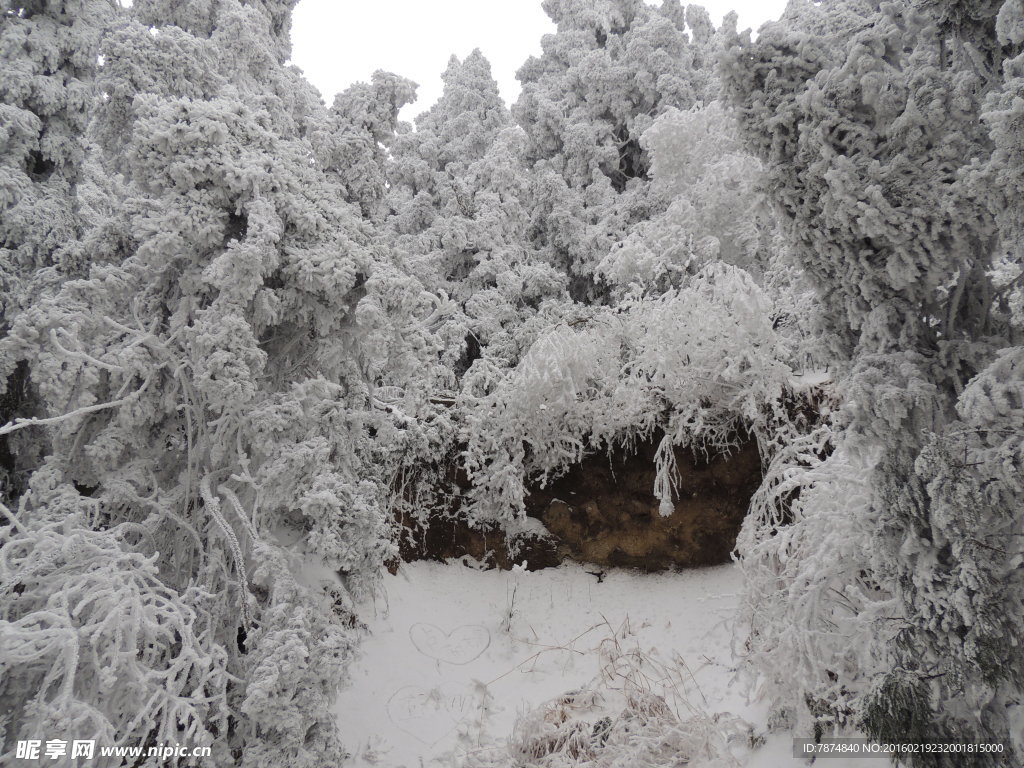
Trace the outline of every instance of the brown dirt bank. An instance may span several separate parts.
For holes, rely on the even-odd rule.
[[[466,555],[504,570],[526,559],[531,570],[556,565],[564,558],[600,566],[629,567],[650,571],[728,563],[751,497],[761,481],[761,461],[755,442],[744,442],[730,454],[706,458],[688,449],[677,449],[678,487],[672,515],[664,517],[659,514],[659,500],[654,496],[655,456],[660,434],[637,444],[633,452],[621,450],[589,456],[543,488],[534,485],[526,499],[527,515],[543,522],[551,537],[519,539],[519,551],[510,558],[506,539],[498,529],[472,529],[453,509],[443,516],[435,516],[426,532],[404,524],[400,544],[401,560],[458,558]],[[450,477],[452,483],[465,486],[462,478]]]

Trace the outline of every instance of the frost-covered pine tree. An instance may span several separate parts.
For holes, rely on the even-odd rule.
[[[357,83],[337,95],[329,116],[328,129],[317,131],[314,141],[320,163],[346,191],[346,201],[358,204],[366,217],[378,219],[384,214],[383,202],[387,186],[386,174],[387,150],[395,140],[399,110],[414,98],[416,84],[395,74],[379,71],[373,74],[370,83]]]
[[[405,132],[394,141],[393,161],[389,166],[391,218],[395,252],[403,270],[420,278],[428,290],[451,297],[456,311],[442,332],[462,336],[453,340],[462,354],[450,363],[457,377],[480,356],[496,357],[498,366],[516,362],[522,352],[514,335],[545,300],[563,297],[565,279],[527,237],[534,190],[531,175],[524,161],[524,133],[513,124],[483,55],[476,50],[462,62],[453,57],[443,77],[445,89],[438,103],[417,118],[417,130]]]
[[[527,133],[527,159],[535,174],[536,204],[532,212],[531,237],[550,251],[550,260],[569,276],[571,295],[578,300],[600,299],[606,290],[599,286],[594,272],[623,232],[666,209],[668,202],[651,191],[649,181],[650,157],[640,138],[659,115],[670,108],[686,109],[713,100],[717,88],[713,72],[714,29],[705,10],[670,0],[657,9],[639,0],[547,0],[542,4],[558,30],[542,39],[542,56],[530,58],[516,74],[524,86],[512,114]]]
[[[290,4],[212,0],[202,3],[137,2],[102,42],[102,103],[94,114],[94,134],[106,169],[123,175],[126,187],[104,226],[126,234],[123,258],[104,263],[23,311],[0,346],[0,360],[27,360],[29,376],[40,394],[39,419],[2,426],[3,434],[48,431],[54,446],[14,508],[4,508],[0,610],[6,740],[60,734],[128,745],[161,742],[212,743],[217,764],[318,766],[343,759],[329,705],[359,634],[351,597],[370,585],[392,548],[381,505],[387,484],[371,434],[399,428],[376,393],[383,372],[402,363],[380,339],[399,338],[415,352],[415,337],[401,324],[428,305],[420,294],[395,297],[395,312],[374,311],[375,275],[382,265],[352,192],[318,157],[324,138],[338,133],[314,90],[285,62]]]
[[[431,297],[436,307],[419,327],[430,334],[438,351],[431,365],[420,365],[404,383],[392,377],[388,384],[400,384],[406,400],[400,408],[419,417],[394,438],[407,448],[394,496],[397,511],[425,523],[432,507],[450,508],[446,480],[458,458],[464,419],[456,395],[470,382],[515,364],[533,339],[524,327],[545,303],[558,303],[565,294],[565,276],[549,264],[527,237],[533,191],[530,172],[524,161],[524,134],[512,121],[483,55],[477,50],[461,61],[453,56],[443,76],[444,90],[438,102],[416,119],[416,130],[404,123],[391,141],[387,175],[388,182],[386,236],[393,260],[393,274],[407,285],[408,291]],[[418,389],[420,403],[413,407],[408,395]]]
[[[725,64],[725,82],[751,145],[767,163],[772,194],[798,263],[815,282],[841,368],[847,372],[845,430],[835,455],[817,469],[793,471],[805,486],[786,518],[756,515],[744,547],[764,568],[754,599],[779,611],[762,610],[751,642],[770,677],[789,676],[789,706],[856,718],[875,739],[1001,741],[1018,752],[1024,679],[1019,648],[1022,625],[1021,486],[1020,337],[1005,306],[1007,292],[994,285],[995,264],[1020,258],[1020,233],[995,180],[1015,165],[1002,118],[1021,47],[1019,2],[971,4],[954,2],[876,4],[852,0],[824,5],[793,1],[782,21],[764,27],[755,43],[737,40]],[[841,546],[824,518],[838,511],[849,534]],[[841,632],[854,633],[866,647],[854,654],[838,650]],[[962,756],[914,757],[920,764],[962,764]],[[846,488],[841,506],[813,489]],[[979,764],[1011,764],[1013,756],[972,757]],[[825,573],[820,549],[838,554]]]

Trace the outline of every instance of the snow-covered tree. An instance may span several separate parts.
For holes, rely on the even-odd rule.
[[[734,117],[717,101],[683,111],[672,108],[663,113],[641,137],[641,145],[650,155],[651,194],[669,202],[666,208],[634,226],[599,263],[595,272],[608,284],[625,291],[654,291],[679,284],[705,264],[715,260],[737,265],[761,278],[770,262],[774,246],[775,227],[761,185],[763,175],[760,162],[743,147]]]
[[[391,218],[395,252],[403,270],[420,278],[429,291],[446,293],[453,300],[459,316],[449,318],[444,331],[464,354],[452,364],[459,374],[483,353],[514,363],[521,352],[513,335],[544,300],[564,295],[564,276],[554,269],[526,236],[534,191],[530,172],[524,161],[524,132],[514,126],[491,75],[489,64],[478,50],[461,62],[453,57],[444,76],[445,88],[439,102],[417,119],[417,131],[407,131],[394,141],[393,161],[389,167]]]
[[[871,627],[875,641],[866,660],[831,664],[835,654],[793,656],[778,631],[754,625],[754,652],[781,673],[801,672],[781,698],[797,710],[814,701],[834,718],[855,713],[870,735],[884,740],[942,738],[1013,743],[1024,681],[1018,659],[1022,568],[1019,542],[997,536],[1020,525],[1021,489],[1003,473],[1019,473],[1021,456],[1015,440],[988,430],[1018,419],[1010,392],[1019,388],[1012,323],[994,302],[993,265],[1002,254],[1019,252],[1019,236],[990,180],[1009,166],[997,108],[982,119],[986,104],[1006,104],[1001,95],[1021,46],[1012,19],[1020,16],[1019,3],[874,4],[855,0],[827,5],[793,1],[782,21],[764,27],[755,43],[737,39],[724,67],[725,81],[749,143],[766,162],[771,192],[797,260],[815,284],[842,369],[847,371],[845,429],[837,455],[815,470],[822,457],[796,460],[792,473],[807,481],[786,522],[764,512],[752,518],[745,552],[763,567],[759,589],[788,591],[784,615],[759,614],[767,623],[792,617],[803,637],[836,638],[837,615]],[[824,509],[809,506],[815,489],[866,475],[868,495],[851,493],[859,544],[839,549],[851,582],[839,593],[818,593],[813,573],[829,573],[814,551],[830,545]],[[791,536],[778,536],[779,525],[791,525],[794,536],[807,537],[794,563]],[[914,757],[923,764],[952,764],[946,756]],[[815,612],[796,615],[803,600],[817,600]],[[1013,760],[1005,756],[979,756],[978,763]],[[810,668],[795,668],[797,658],[810,662]]]
[[[359,634],[351,599],[373,581],[392,547],[382,508],[387,483],[371,435],[399,428],[377,394],[381,371],[401,364],[379,341],[381,336],[405,337],[403,351],[416,344],[402,320],[430,312],[421,291],[394,299],[382,314],[363,304],[394,284],[376,275],[380,260],[357,204],[367,199],[338,181],[344,167],[323,161],[327,139],[343,132],[298,71],[285,66],[289,4],[215,0],[205,3],[139,2],[103,42],[102,101],[95,114],[95,134],[106,168],[123,174],[126,186],[107,227],[127,233],[124,258],[102,264],[21,312],[0,349],[0,360],[25,360],[41,398],[40,419],[4,426],[3,433],[49,431],[54,447],[2,532],[4,584],[18,588],[4,596],[1,631],[4,664],[18,664],[17,674],[2,676],[12,715],[4,725],[8,740],[56,732],[124,744],[152,741],[212,743],[217,764],[318,766],[343,759],[329,706]]]
[[[678,2],[667,2],[657,9],[639,0],[548,0],[542,4],[558,30],[542,39],[543,55],[530,58],[517,73],[524,89],[512,112],[527,134],[527,160],[535,173],[536,200],[531,219],[531,239],[550,250],[550,260],[570,277],[570,289],[575,299],[595,299],[604,295],[595,278],[596,268],[624,231],[667,208],[668,200],[652,193],[649,182],[650,157],[640,138],[659,115],[670,108],[688,110],[696,104],[711,102],[716,92],[712,55],[717,43],[707,12],[694,6],[683,9]]]
[[[383,213],[382,202],[386,193],[386,149],[395,139],[399,109],[413,99],[416,86],[411,81],[379,70],[372,75],[371,83],[357,83],[336,96],[329,118],[329,129],[316,132],[314,139],[318,161],[346,190],[346,201],[359,204],[365,216],[377,218]]]
[[[437,351],[433,359],[411,369],[402,381],[392,372],[385,383],[399,386],[406,399],[394,405],[408,415],[418,414],[396,438],[406,449],[404,463],[396,474],[395,513],[426,523],[432,510],[451,509],[445,478],[457,462],[463,416],[454,399],[468,370],[480,360],[504,370],[517,362],[534,337],[522,338],[526,322],[546,302],[558,302],[565,294],[565,276],[548,264],[527,237],[533,192],[531,175],[524,161],[525,138],[501,99],[487,61],[478,50],[461,61],[453,56],[443,76],[445,87],[439,102],[417,118],[417,130],[404,123],[389,144],[386,236],[395,275],[410,293],[433,297],[434,310],[420,315],[419,333],[428,333]],[[420,404],[413,406],[408,394],[417,389]]]

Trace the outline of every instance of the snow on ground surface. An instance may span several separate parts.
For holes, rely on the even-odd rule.
[[[418,562],[403,565],[397,576],[385,575],[381,593],[362,612],[370,631],[351,670],[351,684],[340,692],[336,709],[344,742],[355,757],[353,765],[380,768],[411,768],[458,765],[505,749],[518,715],[595,680],[608,660],[598,649],[636,650],[679,671],[675,708],[680,718],[728,712],[744,720],[743,729],[764,734],[765,706],[750,702],[733,674],[732,619],[741,591],[741,573],[733,565],[649,575],[627,570],[610,570],[598,580],[598,568],[573,564],[539,571],[482,571],[459,564]],[[808,764],[792,757],[790,735],[772,733],[763,746],[751,752],[743,735],[730,744],[738,765],[747,768],[778,768]],[[888,765],[883,759],[828,759],[829,768]]]

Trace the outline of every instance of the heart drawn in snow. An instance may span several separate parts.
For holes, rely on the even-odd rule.
[[[414,647],[424,656],[453,665],[465,665],[478,658],[488,648],[491,641],[489,630],[485,626],[468,624],[457,627],[450,632],[446,632],[435,625],[427,623],[417,623],[410,627],[409,636]]]

